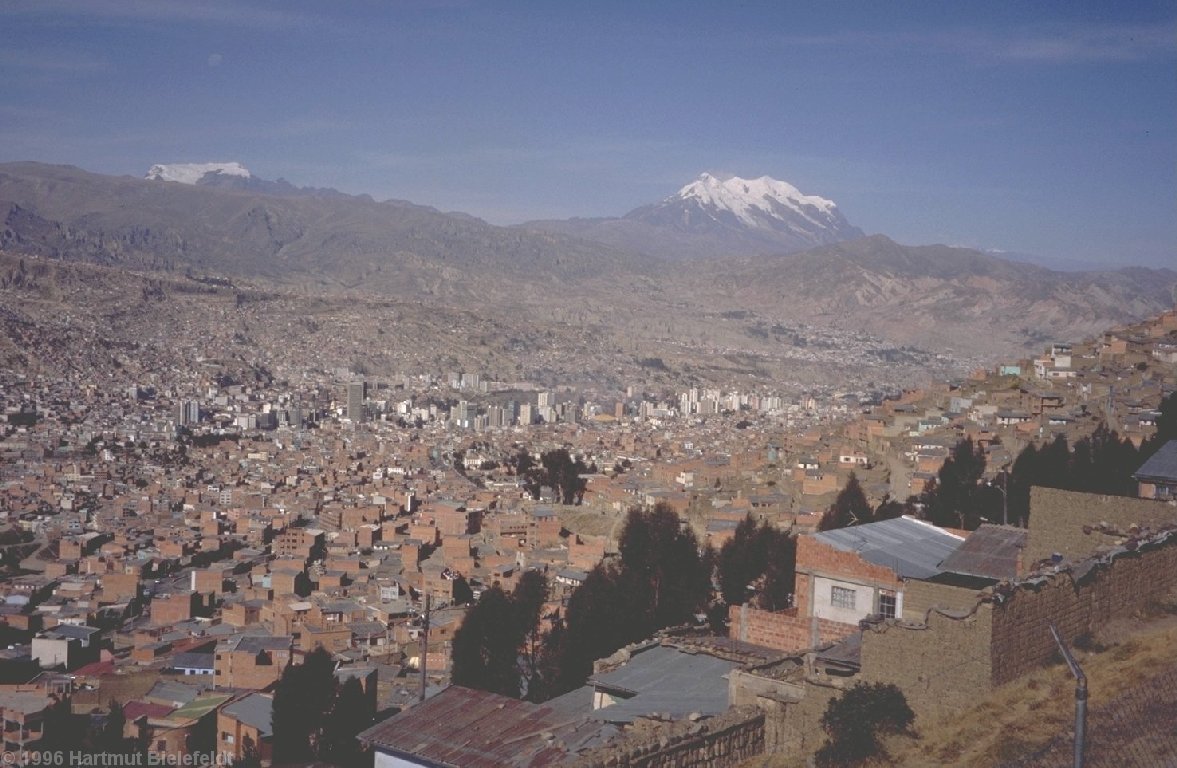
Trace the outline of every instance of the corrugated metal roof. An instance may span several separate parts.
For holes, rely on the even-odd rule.
[[[1028,530],[1014,527],[983,524],[975,531],[951,554],[941,562],[940,567],[943,572],[994,579],[1012,579],[1016,577],[1019,557],[1025,545]]]
[[[909,516],[813,534],[819,541],[841,550],[853,552],[868,562],[892,569],[899,576],[905,578],[928,578],[941,572],[939,564],[961,545],[964,538]]]
[[[1155,480],[1163,480],[1177,483],[1177,440],[1170,440],[1141,466],[1133,476],[1138,479]]]
[[[224,707],[221,712],[247,725],[257,729],[262,737],[272,736],[272,725],[273,697],[254,693]]]
[[[441,693],[362,732],[358,738],[381,750],[446,766],[465,768],[536,768],[559,765],[569,756],[563,743],[555,738],[555,732],[565,723],[552,709],[486,692],[456,686],[452,686]]]
[[[726,676],[739,663],[703,654],[686,653],[671,647],[655,646],[637,653],[621,667],[610,672],[593,676],[588,683],[592,686],[626,696],[625,700],[592,712],[594,718],[616,723],[629,722],[636,718],[656,713],[676,719],[696,712],[705,715],[717,715],[726,710],[729,703]]]

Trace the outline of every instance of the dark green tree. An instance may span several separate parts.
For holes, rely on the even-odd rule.
[[[539,629],[544,605],[548,597],[548,584],[546,576],[538,570],[527,570],[521,576],[511,596],[511,600],[517,632],[522,641],[519,656],[520,671],[523,677],[524,686],[529,692],[540,673],[540,655],[542,650],[541,637]]]
[[[609,654],[636,638],[633,629],[636,617],[627,615],[633,601],[619,587],[619,571],[615,566],[598,564],[569,598],[566,610],[565,627],[561,633],[561,642],[550,649],[556,654],[556,672],[551,681],[550,692],[555,695],[570,691],[584,683],[591,673],[593,661]]]
[[[718,580],[723,601],[728,605],[742,604],[747,600],[750,588],[754,589],[760,581],[759,605],[768,610],[778,610],[789,606],[794,587],[796,542],[794,537],[763,522],[758,524],[748,515],[738,526],[732,538],[725,542],[718,555]]]
[[[697,539],[690,527],[684,527],[677,513],[667,505],[658,504],[652,510],[630,509],[619,540],[622,586],[646,596],[643,612],[646,617],[640,624],[643,636],[659,628],[685,623],[705,604],[710,588],[710,574],[706,573],[700,555]]]
[[[846,485],[839,493],[831,507],[824,513],[819,523],[819,530],[826,531],[871,522],[871,508],[855,472],[851,472]]]
[[[242,740],[242,756],[232,762],[233,768],[262,768],[260,753],[258,748],[253,739],[247,733]]]
[[[454,684],[518,698],[521,692],[521,682],[518,664],[519,649],[522,638],[510,600],[500,587],[494,586],[482,593],[477,603],[468,610],[461,626],[455,634],[452,649],[453,664],[452,679]]]
[[[771,611],[783,610],[792,606],[795,589],[796,549],[796,538],[788,533],[765,525],[767,544],[767,563],[759,603],[760,608]]]
[[[459,576],[454,581],[452,592],[454,605],[466,605],[474,601],[473,591],[465,577]]]
[[[987,506],[988,494],[981,490],[986,461],[983,448],[967,438],[957,443],[937,474],[936,482],[927,489],[921,498],[926,519],[938,526],[975,530],[990,510]]]
[[[1177,439],[1177,392],[1173,392],[1163,399],[1159,407],[1159,416],[1156,423],[1156,432],[1149,444],[1148,455],[1149,457],[1162,446],[1171,440]]]
[[[363,765],[365,756],[355,736],[372,724],[375,714],[371,697],[364,692],[363,686],[358,678],[352,677],[340,686],[325,721],[319,753],[320,758],[335,765],[347,767]]]
[[[334,664],[329,653],[320,646],[306,656],[303,665],[287,665],[275,689],[272,712],[273,740],[273,757],[275,763],[308,762],[315,759],[321,738],[325,714],[329,711],[335,692]]]
[[[819,768],[831,768],[857,765],[882,753],[880,737],[886,734],[904,732],[914,722],[914,715],[901,691],[895,685],[878,683],[873,684],[859,683],[844,692],[841,696],[830,701],[821,719],[821,725],[828,738],[827,743],[817,752],[816,761]]]
[[[745,602],[754,581],[762,575],[767,565],[765,548],[761,546],[760,525],[748,514],[738,525],[732,537],[722,545],[718,557],[718,579],[722,599],[728,605],[739,605]]]
[[[130,752],[132,746],[129,739],[125,737],[126,718],[121,704],[112,698],[109,702],[109,711],[100,731],[94,736],[93,745],[96,752],[114,755],[124,755]]]
[[[86,726],[82,717],[73,715],[71,701],[67,698],[61,698],[46,709],[43,719],[43,737],[39,745],[40,751],[67,754],[81,749],[86,733]]]
[[[907,515],[914,515],[916,511],[914,505],[914,497],[905,502],[893,499],[888,494],[880,503],[876,508],[872,516],[872,522],[877,522],[885,520],[898,518]]]

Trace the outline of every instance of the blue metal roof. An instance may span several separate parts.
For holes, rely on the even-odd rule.
[[[1173,482],[1177,482],[1177,440],[1170,440],[1164,445],[1137,470],[1133,477],[1140,480],[1157,480]]]
[[[923,579],[932,577],[941,572],[940,563],[961,545],[963,537],[909,516],[813,534],[819,541],[840,550],[856,553],[865,561],[891,569],[900,577]]]
[[[658,645],[638,652],[620,668],[592,677],[588,683],[597,689],[611,692],[624,699],[590,713],[594,719],[617,723],[627,722],[656,712],[674,718],[681,718],[695,712],[704,715],[717,715],[727,710],[729,701],[726,676],[739,663],[699,653],[687,653],[677,649]]]

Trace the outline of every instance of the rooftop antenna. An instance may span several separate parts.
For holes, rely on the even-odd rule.
[[[1074,768],[1083,768],[1086,724],[1086,716],[1088,693],[1086,676],[1060,636],[1054,622],[1048,622],[1049,628],[1071,672],[1076,679],[1076,703],[1074,753]]]

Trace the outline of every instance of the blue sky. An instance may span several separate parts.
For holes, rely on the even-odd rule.
[[[657,2],[469,2],[446,0],[344,2],[147,0],[0,0],[0,161],[36,160],[140,177],[156,162],[241,161],[258,176],[465,211],[502,225],[537,218],[616,215],[669,195],[703,171],[783,178],[809,194],[831,197],[859,227],[911,244],[944,243],[1009,250],[1083,262],[1177,266],[1177,3],[1165,2]]]

